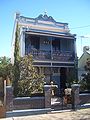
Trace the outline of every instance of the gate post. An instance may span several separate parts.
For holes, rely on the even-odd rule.
[[[44,89],[45,99],[45,108],[51,108],[51,85],[44,85]]]
[[[12,111],[13,109],[13,90],[12,86],[6,86],[6,111]]]
[[[70,87],[72,87],[72,109],[75,110],[78,108],[79,104],[80,100],[79,102],[79,89],[80,85],[78,84],[74,84]]]

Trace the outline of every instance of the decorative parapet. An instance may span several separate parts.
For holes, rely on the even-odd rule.
[[[51,30],[52,31],[61,34],[58,32],[65,33],[63,34],[68,33],[68,35],[72,35],[68,32],[70,32],[68,27],[68,23],[56,22],[52,16],[48,16],[47,14],[43,15],[41,14],[37,17],[36,18],[32,18],[21,16],[19,15],[21,14],[16,14],[16,18],[21,26],[25,28],[29,28],[26,30],[32,30],[36,29],[38,32],[38,30],[42,30],[43,33],[45,31],[43,30],[50,31]]]

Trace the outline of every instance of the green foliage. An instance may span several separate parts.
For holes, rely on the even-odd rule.
[[[90,92],[90,61],[86,63],[85,69],[87,73],[86,74],[82,74],[83,78],[80,82],[81,86],[82,87],[80,87],[82,91],[87,90],[89,90]]]
[[[14,64],[16,64],[20,59],[20,49],[19,45],[20,39],[20,29],[18,23],[17,23],[15,35],[15,42],[14,55]]]
[[[10,58],[8,58],[4,56],[5,57],[0,57],[0,78],[1,76],[3,80],[6,80],[8,76],[11,80],[12,78],[12,69],[13,67],[11,63]]]
[[[81,87],[81,91],[88,90],[90,90],[90,73],[85,74],[81,75],[84,77],[80,82],[81,86],[80,89]]]
[[[20,39],[19,41],[20,37],[20,32],[19,27],[17,22],[15,37],[15,42],[14,55],[14,78],[13,82],[14,92],[14,96],[17,96],[18,88],[18,82],[20,75],[19,67],[20,55],[20,49],[19,45]]]
[[[27,55],[29,56],[26,56],[21,59],[20,66],[20,79],[18,83],[19,87],[18,85],[18,96],[30,96],[31,94],[38,93],[42,93],[43,91],[44,79],[44,75],[40,74],[39,75],[33,66],[33,62],[32,55]]]
[[[71,87],[72,84],[76,83],[75,72],[75,71],[76,70],[72,69],[68,72],[67,79],[67,87]]]

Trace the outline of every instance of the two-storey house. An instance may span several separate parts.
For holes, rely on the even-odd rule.
[[[60,92],[60,89],[65,88],[68,76],[70,76],[75,70],[75,61],[77,57],[76,50],[76,41],[75,34],[71,34],[69,29],[68,27],[68,23],[64,23],[55,21],[52,16],[47,16],[46,12],[43,16],[42,14],[35,18],[30,18],[19,15],[21,14],[16,14],[15,23],[15,27],[17,22],[17,20],[20,27],[20,54],[22,58],[25,55],[32,54],[33,56],[34,62],[33,64],[37,69],[39,73],[44,73],[45,77],[45,80],[47,84],[50,84],[50,81],[53,81],[58,87],[58,92]],[[14,44],[15,40],[13,40],[13,44]],[[15,28],[14,30],[14,34],[15,34]],[[16,37],[14,35],[13,39]],[[13,57],[12,55],[12,59],[13,61]]]

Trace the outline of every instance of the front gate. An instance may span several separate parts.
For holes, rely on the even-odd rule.
[[[59,96],[52,95],[51,100],[51,108],[54,110],[61,110],[72,109],[72,99],[71,92],[71,88],[68,88],[64,90],[61,90],[61,92]]]

